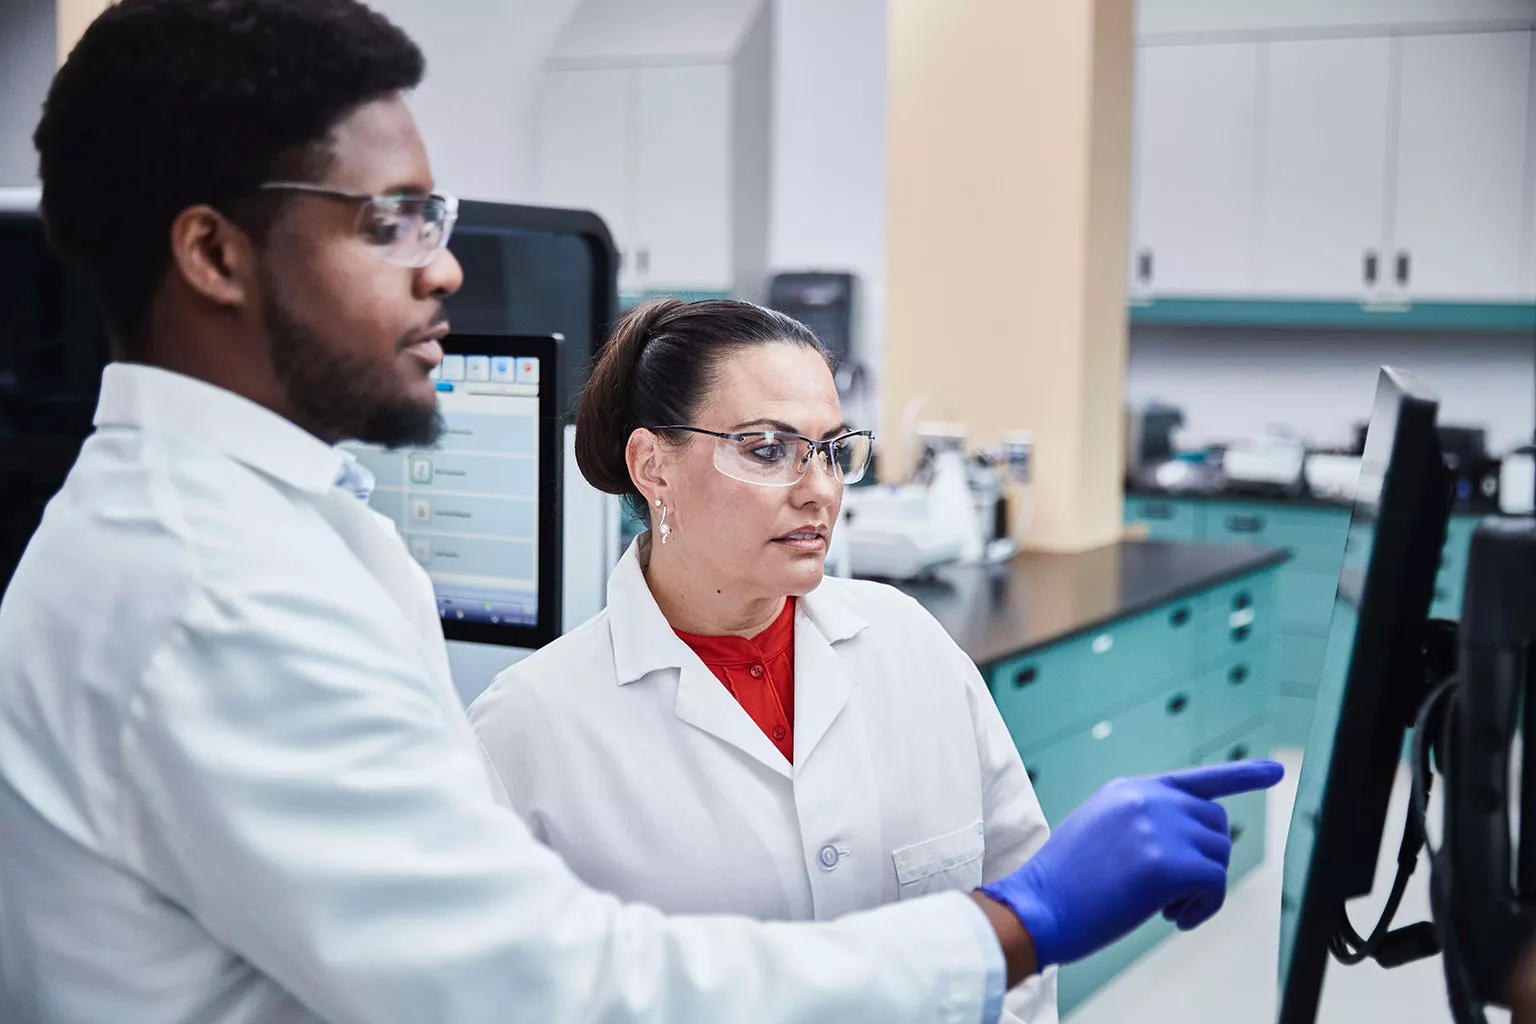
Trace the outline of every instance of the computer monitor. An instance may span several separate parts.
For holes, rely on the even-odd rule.
[[[369,505],[394,521],[412,555],[431,577],[446,638],[451,639],[536,649],[556,637],[560,618],[561,517],[559,496],[562,434],[556,413],[557,381],[543,379],[545,370],[556,365],[556,337],[523,335],[475,335],[452,333],[444,342],[444,360],[434,374],[444,428],[434,447],[388,449],[355,443],[346,445],[377,479]]]
[[[1340,574],[1323,668],[1287,841],[1284,863],[1279,971],[1281,1024],[1309,1024],[1315,1017],[1331,941],[1346,901],[1370,893],[1382,838],[1385,816],[1406,733],[1422,698],[1428,615],[1451,505],[1450,483],[1436,437],[1437,398],[1410,374],[1383,367],[1365,444],[1344,565]]]

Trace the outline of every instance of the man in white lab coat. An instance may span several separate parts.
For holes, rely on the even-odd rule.
[[[587,889],[500,804],[450,681],[430,585],[385,521],[367,509],[368,475],[333,446],[348,437],[388,444],[427,443],[437,428],[430,369],[441,356],[442,300],[460,285],[460,268],[444,247],[457,206],[433,191],[429,163],[401,94],[421,78],[421,55],[400,31],[352,0],[121,0],[91,26],[53,83],[37,133],[46,218],[54,243],[98,288],[120,359],[105,371],[93,434],[27,550],[0,607],[0,1020],[34,1022],[213,1022],[768,1021],[995,1021],[1005,982],[1090,953],[1161,909],[1192,926],[1219,907],[1225,883],[1225,818],[1208,797],[1274,781],[1266,764],[1114,785],[1069,818],[1024,869],[978,895],[938,895],[821,925],[763,925],[736,918],[671,918]]]

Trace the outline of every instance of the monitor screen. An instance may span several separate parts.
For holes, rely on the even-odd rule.
[[[435,447],[389,449],[355,443],[347,445],[376,478],[370,506],[394,521],[410,552],[430,575],[447,638],[535,647],[553,638],[559,608],[556,563],[559,436],[553,413],[553,388],[543,375],[554,362],[554,338],[455,334],[445,340],[443,362],[434,372],[443,427]]]
[[[1388,804],[1406,730],[1422,696],[1413,675],[1422,674],[1421,649],[1450,508],[1450,486],[1435,434],[1436,398],[1411,375],[1383,367],[1363,453],[1355,503],[1284,857],[1279,968],[1281,1024],[1303,1024],[1314,1020],[1331,937],[1346,900],[1370,893]]]

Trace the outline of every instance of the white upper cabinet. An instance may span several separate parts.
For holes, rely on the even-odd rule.
[[[744,116],[739,112],[766,109],[771,92],[772,5],[765,0],[581,0],[545,62],[538,89],[535,144],[540,202],[594,210],[606,220],[619,250],[620,292],[732,292],[766,263],[767,240],[739,227],[749,213],[766,208],[770,119]]]
[[[1143,46],[1137,52],[1134,138],[1131,285],[1132,297],[1195,296],[1347,301],[1531,302],[1536,299],[1536,92],[1531,30]]]
[[[1231,44],[1147,46],[1137,49],[1133,170],[1134,186],[1131,268],[1133,294],[1238,296],[1253,290],[1256,127],[1260,43]]]
[[[1520,297],[1529,175],[1536,170],[1527,166],[1527,141],[1530,128],[1531,32],[1502,32],[1402,37],[1394,218],[1392,227],[1393,283],[1415,300],[1508,300]]]
[[[731,238],[731,68],[726,64],[644,68],[637,71],[634,166],[637,247],[634,262],[644,287],[654,289],[730,290],[733,284]]]
[[[545,70],[536,97],[536,163],[540,202],[591,210],[604,218],[619,250],[619,287],[622,293],[652,289],[729,291],[732,286],[730,179],[732,78],[730,65],[711,65]]]
[[[1256,243],[1255,294],[1336,300],[1369,298],[1389,272],[1389,256],[1383,252],[1391,106],[1391,39],[1383,38],[1276,41],[1267,46],[1263,76]]]
[[[555,206],[591,210],[603,218],[622,253],[620,288],[627,287],[635,263],[629,252],[634,223],[630,157],[634,127],[632,70],[606,68],[585,70],[550,70],[541,76],[535,98],[535,146],[536,182],[541,202]]]

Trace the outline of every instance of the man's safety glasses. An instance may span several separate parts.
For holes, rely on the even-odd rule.
[[[361,204],[354,227],[381,260],[400,266],[419,269],[430,264],[438,252],[447,245],[458,214],[458,198],[438,194],[416,195],[372,195],[347,191],[309,183],[278,181],[258,185],[258,191],[291,191]]]
[[[727,433],[690,426],[675,425],[650,428],[657,431],[685,431],[715,438],[714,466],[723,475],[739,481],[760,486],[787,487],[798,483],[819,451],[835,478],[844,484],[854,484],[863,478],[872,460],[873,434],[870,430],[853,431],[825,440],[815,440],[798,434],[779,431]]]

